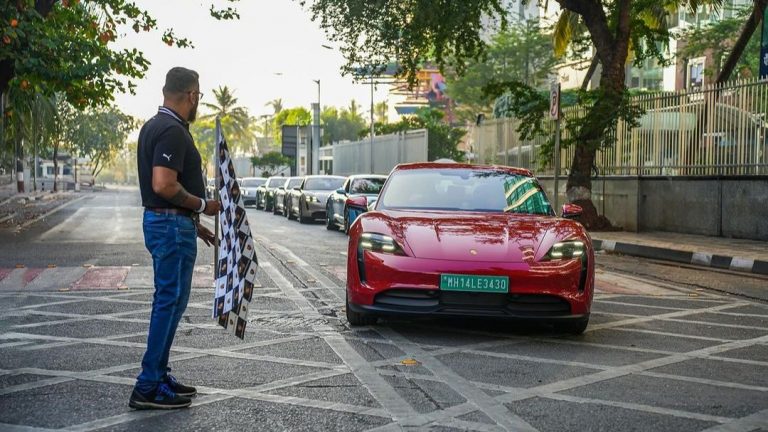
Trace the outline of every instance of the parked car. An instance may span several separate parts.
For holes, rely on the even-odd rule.
[[[257,201],[256,206],[257,209],[262,209],[266,211],[272,211],[272,203],[274,191],[278,186],[284,184],[285,180],[285,177],[279,176],[273,176],[268,178],[265,183],[257,188],[256,193],[256,197]]]
[[[256,205],[257,201],[256,193],[258,187],[266,183],[267,179],[263,177],[246,177],[241,179],[239,183],[241,192],[242,192],[243,200],[245,206],[252,205]]]
[[[214,198],[216,189],[215,182],[215,178],[207,178],[206,187],[206,198],[210,200]]]
[[[290,194],[287,192],[300,185],[304,177],[288,177],[284,184],[278,187],[275,191],[273,209],[273,214],[277,215],[278,214],[285,216],[287,198]]]
[[[348,228],[359,215],[367,211],[369,205],[374,205],[377,197],[385,182],[387,177],[382,175],[354,175],[347,178],[343,186],[330,195],[326,204],[326,229],[331,230],[342,228],[344,232],[348,232]]]
[[[290,219],[297,218],[300,223],[307,223],[316,219],[325,219],[325,206],[328,196],[334,191],[342,186],[346,177],[322,175],[313,175],[304,177],[300,185],[288,191],[286,218]]]
[[[570,218],[580,215],[582,208],[571,204],[563,205],[562,218],[556,215],[536,178],[527,170],[506,167],[459,164],[422,163],[399,165],[392,171],[373,210],[360,216],[350,228],[348,248],[346,316],[351,325],[373,324],[379,315],[390,314],[504,317],[548,321],[565,332],[581,334],[588,325],[593,295],[595,262],[591,240],[583,226]]]

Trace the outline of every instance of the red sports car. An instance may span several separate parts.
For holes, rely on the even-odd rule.
[[[563,217],[557,217],[536,178],[527,170],[507,167],[458,164],[421,163],[399,165],[390,174],[373,211],[361,215],[350,228],[347,270],[347,318],[351,325],[373,324],[380,315],[400,314],[417,315],[454,315],[520,318],[551,321],[561,330],[577,334],[585,330],[588,322],[594,287],[594,253],[589,235],[580,223],[567,219],[581,213],[581,208],[569,204],[563,205]]]

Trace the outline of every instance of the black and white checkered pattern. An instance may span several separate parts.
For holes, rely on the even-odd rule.
[[[220,243],[215,272],[215,287],[213,309],[213,317],[218,319],[219,324],[242,339],[246,328],[248,311],[252,297],[258,262],[249,224],[247,220],[244,203],[236,177],[232,161],[218,119],[217,121],[217,185],[221,206],[219,215]]]

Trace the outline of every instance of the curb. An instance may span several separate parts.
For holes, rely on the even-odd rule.
[[[686,264],[764,275],[768,275],[768,261],[756,260],[752,259],[697,252],[656,247],[633,243],[626,243],[609,240],[593,239],[594,250],[601,250],[607,252],[675,262]]]
[[[27,227],[40,221],[68,206],[74,203],[82,200],[88,196],[84,195],[79,197],[78,197],[71,200],[58,206],[43,214],[38,216],[35,218],[25,222],[15,228],[17,232]]]

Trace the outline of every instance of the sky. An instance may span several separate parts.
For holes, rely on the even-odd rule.
[[[240,106],[247,107],[252,116],[271,114],[273,110],[266,103],[277,98],[282,98],[284,108],[302,106],[309,109],[310,104],[317,101],[318,87],[314,80],[320,79],[321,106],[348,106],[351,99],[356,99],[366,117],[370,111],[370,85],[355,83],[351,77],[341,77],[340,67],[345,61],[337,49],[329,50],[321,45],[333,46],[317,23],[312,22],[310,13],[302,8],[297,0],[246,0],[234,3],[242,18],[232,21],[218,21],[211,17],[208,10],[212,0],[135,0],[138,6],[149,11],[157,20],[160,28],[172,27],[178,36],[192,39],[195,49],[169,47],[161,41],[160,30],[136,34],[129,28],[119,35],[117,48],[138,48],[152,64],[143,79],[137,82],[136,94],[117,94],[116,105],[126,113],[143,120],[151,117],[162,102],[161,90],[167,70],[175,66],[182,66],[199,71],[203,102],[215,102],[212,89],[225,85],[234,90]],[[375,104],[388,99],[390,104],[390,119],[394,118],[393,99],[389,97],[387,86],[379,86],[374,92]],[[227,2],[219,0],[215,5],[222,6]]]

